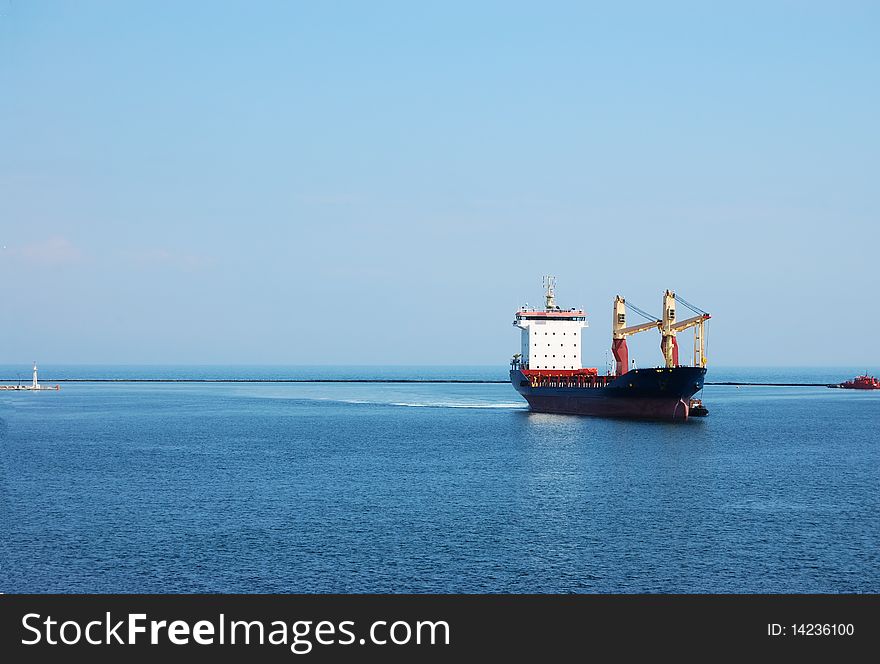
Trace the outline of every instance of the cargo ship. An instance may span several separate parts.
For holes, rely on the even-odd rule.
[[[515,313],[513,325],[521,330],[521,352],[512,357],[509,380],[534,412],[679,421],[709,413],[701,401],[692,397],[703,388],[707,365],[705,353],[705,323],[711,316],[667,290],[663,296],[663,315],[658,319],[630,304],[631,308],[648,321],[628,327],[626,317],[627,303],[619,294],[614,301],[612,325],[612,351],[615,365],[602,375],[597,368],[583,368],[582,330],[589,326],[584,309],[562,309],[555,304],[555,277],[544,277],[545,305],[543,309],[523,307]],[[630,368],[626,338],[632,335],[652,330],[660,331],[664,366],[649,368]],[[694,365],[680,365],[677,333],[694,328]],[[690,309],[696,315],[681,321],[676,321],[676,302]]]

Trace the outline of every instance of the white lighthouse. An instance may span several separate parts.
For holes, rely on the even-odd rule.
[[[31,391],[43,391],[52,390],[56,391],[60,390],[60,386],[56,384],[54,387],[47,387],[39,384],[38,379],[38,371],[36,363],[34,361],[33,366],[32,384],[28,385],[19,383],[15,385],[0,385],[0,390]]]
[[[555,303],[555,277],[547,276],[544,278],[545,294],[545,308],[542,310],[523,307],[516,313],[513,325],[521,329],[521,357],[519,361],[524,369],[535,370],[582,370],[582,355],[581,330],[588,326],[584,310],[578,309],[561,310]]]

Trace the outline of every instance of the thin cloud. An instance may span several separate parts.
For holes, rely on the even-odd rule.
[[[66,238],[56,235],[41,241],[28,244],[18,248],[11,248],[10,253],[14,256],[31,265],[41,267],[62,266],[76,264],[83,261],[84,255],[82,251]]]

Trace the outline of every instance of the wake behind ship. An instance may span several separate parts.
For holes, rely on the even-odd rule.
[[[706,371],[704,324],[711,316],[668,291],[663,294],[663,318],[654,318],[631,305],[634,310],[647,318],[649,322],[626,326],[626,301],[618,295],[615,300],[612,330],[612,350],[615,360],[614,370],[600,376],[596,368],[582,368],[582,329],[587,327],[586,314],[582,309],[561,310],[555,303],[555,278],[546,276],[545,309],[521,308],[515,315],[514,325],[521,329],[521,352],[512,358],[510,374],[511,383],[526,400],[533,411],[551,413],[670,420],[687,420],[689,416],[708,414],[701,401],[691,398],[703,388]],[[626,338],[630,335],[655,329],[660,331],[665,367],[630,370]],[[694,328],[694,366],[679,365],[677,333],[689,328]],[[693,310],[696,316],[677,322],[675,315],[676,301]]]

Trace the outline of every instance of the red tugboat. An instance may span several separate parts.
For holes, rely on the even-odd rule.
[[[868,376],[867,373],[857,376],[853,379],[840,384],[839,383],[839,388],[850,389],[869,390],[880,389],[880,380],[872,376]]]

